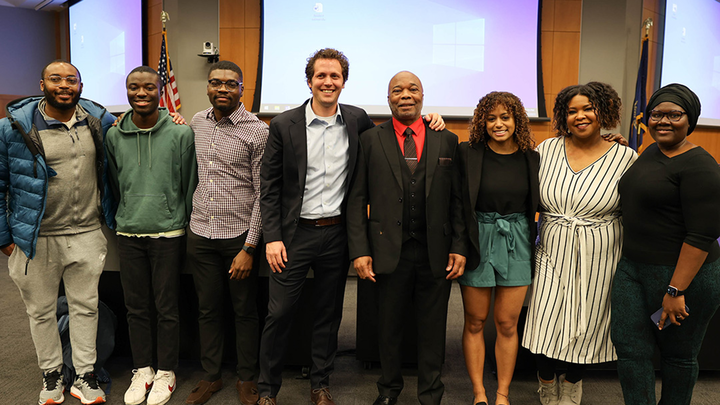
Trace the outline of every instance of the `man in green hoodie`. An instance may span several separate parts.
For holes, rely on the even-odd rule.
[[[110,183],[118,204],[118,211],[116,215],[121,282],[123,287],[134,368],[132,382],[124,397],[125,404],[141,404],[149,391],[147,405],[161,405],[167,402],[175,388],[175,369],[178,364],[179,340],[178,289],[182,252],[185,246],[184,234],[192,209],[192,197],[197,181],[197,171],[193,130],[187,125],[174,125],[166,108],[158,108],[159,102],[160,79],[156,71],[146,66],[141,66],[132,70],[126,79],[127,97],[132,109],[127,112],[117,126],[108,131],[106,139]],[[157,374],[153,369],[153,347],[151,317],[153,295],[157,318]]]

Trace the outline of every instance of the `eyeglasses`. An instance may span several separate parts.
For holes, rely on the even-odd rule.
[[[56,85],[60,84],[63,80],[69,85],[74,86],[78,84],[79,82],[79,78],[75,76],[70,76],[64,77],[57,75],[51,75],[44,79]]]
[[[661,121],[666,115],[670,121],[674,122],[678,122],[683,116],[688,113],[680,111],[675,110],[667,112],[664,112],[653,110],[650,113],[650,120],[657,122]]]
[[[208,80],[208,83],[211,88],[215,89],[219,89],[224,84],[228,91],[233,91],[239,88],[239,86],[243,84],[242,83],[235,80],[230,79],[232,80],[223,81],[216,79],[210,79],[212,80]]]

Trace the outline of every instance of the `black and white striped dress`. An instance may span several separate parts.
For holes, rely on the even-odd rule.
[[[584,364],[612,361],[616,358],[610,335],[610,290],[614,273],[622,252],[622,223],[620,217],[618,183],[621,177],[638,157],[632,149],[615,144],[598,160],[578,172],[572,170],[567,160],[563,138],[552,138],[541,143],[537,149],[541,156],[540,173],[540,204],[542,208],[539,243],[536,250],[533,290],[522,342],[530,351],[568,362]]]

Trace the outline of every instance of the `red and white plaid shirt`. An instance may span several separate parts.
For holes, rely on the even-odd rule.
[[[260,188],[260,167],[268,136],[268,126],[251,113],[247,112],[242,102],[238,109],[229,116],[217,121],[212,108],[199,112],[192,119],[191,126],[194,131],[199,183],[193,196],[193,209],[190,221],[190,227],[193,233],[209,239],[228,239],[237,237],[248,231],[246,243],[257,245],[261,234],[261,222],[259,202]]]

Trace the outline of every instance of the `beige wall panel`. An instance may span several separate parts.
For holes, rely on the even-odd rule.
[[[259,28],[246,28],[244,32],[245,37],[244,42],[244,66],[242,67],[245,78],[244,80],[247,86],[256,87],[258,61],[259,59],[259,52],[260,32]]]
[[[555,0],[545,0],[542,5],[541,16],[541,31],[555,31],[554,25],[555,7]]]
[[[260,1],[256,0],[245,0],[245,28],[260,28],[261,20],[261,10]]]
[[[552,77],[551,73],[553,70],[553,48],[554,32],[544,31],[541,34],[541,52],[543,76],[543,83],[544,91],[547,92],[552,88]]]
[[[157,5],[152,5],[148,7],[148,35],[162,33],[162,20],[161,22],[162,3]]]
[[[554,31],[571,32],[579,32],[581,27],[581,2],[577,1],[563,0],[555,0],[554,21]]]
[[[553,70],[549,73],[551,76],[551,88],[549,89],[551,93],[557,93],[567,86],[577,84],[579,72],[579,52],[580,36],[579,32],[555,32],[553,40]]]
[[[552,119],[555,99],[557,95],[556,93],[545,93],[544,95],[545,99],[547,116]]]
[[[154,69],[158,69],[160,50],[162,39],[162,34],[160,33],[148,36],[148,65]]]
[[[244,17],[245,13],[245,0],[219,0],[219,29],[228,28],[243,28],[245,25]],[[249,2],[257,2],[257,0],[246,0]]]
[[[246,70],[245,66],[245,54],[243,50],[245,43],[245,30],[241,28],[222,28],[219,32],[219,45],[220,59],[231,61],[240,66],[245,75]]]
[[[246,110],[251,111],[253,99],[254,99],[255,90],[254,86],[249,88],[246,85],[242,98],[241,96],[241,101],[244,105],[246,109]],[[244,69],[243,72],[244,74]]]
[[[649,31],[649,35],[650,41],[656,42],[660,41],[659,34],[659,27],[661,15],[658,13],[645,7],[643,7],[642,21],[644,21],[648,18],[653,18],[653,25]],[[645,32],[644,26],[641,32],[643,36]]]
[[[662,10],[662,2],[659,0],[644,0],[643,3],[643,7],[648,9],[653,12],[661,12]]]
[[[31,94],[25,95],[18,95],[0,94],[0,119],[6,117],[6,108],[7,104],[14,100],[24,97],[28,96]],[[39,86],[38,84],[38,89],[37,94],[40,94]]]
[[[720,128],[703,127],[699,127],[688,137],[689,141],[693,143],[701,146],[710,153],[714,157],[716,161],[720,161]]]

